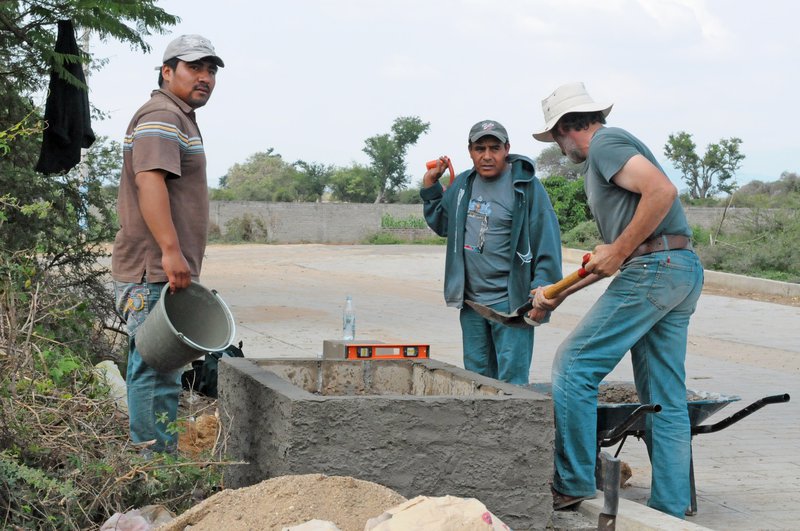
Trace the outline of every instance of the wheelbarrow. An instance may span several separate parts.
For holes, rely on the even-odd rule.
[[[633,436],[640,439],[644,436],[646,425],[646,415],[659,413],[662,408],[657,404],[632,403],[598,403],[597,412],[597,450],[599,455],[602,448],[612,446],[619,443],[613,458],[618,457],[628,436]],[[731,403],[741,400],[740,396],[688,390],[695,397],[687,402],[692,438],[696,435],[718,432],[741,420],[767,405],[787,402],[791,399],[789,394],[772,395],[757,400],[733,414],[713,424],[701,424],[707,419]],[[690,516],[697,513],[697,506],[693,460],[693,456],[690,461],[690,476],[691,504],[685,513]],[[527,385],[535,391],[551,395],[551,384],[536,384]],[[596,484],[598,488],[603,489],[603,480],[598,457],[596,469]],[[604,382],[600,384],[601,392],[604,385],[626,385],[633,386],[633,382]]]

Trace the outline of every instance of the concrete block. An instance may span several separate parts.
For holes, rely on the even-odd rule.
[[[553,514],[549,483],[552,471],[553,424],[551,398],[528,389],[487,378],[435,360],[367,360],[222,358],[219,372],[220,410],[224,431],[228,436],[227,457],[247,463],[229,468],[225,482],[231,487],[242,487],[281,475],[315,473],[350,476],[384,485],[410,499],[418,495],[474,497],[513,528],[544,529]]]
[[[648,531],[652,530],[671,531],[711,531],[707,528],[669,515],[635,502],[619,498],[617,516],[615,524],[616,531]],[[600,514],[604,507],[603,493],[598,490],[596,498],[584,501],[578,506],[578,511],[593,522],[597,522]]]

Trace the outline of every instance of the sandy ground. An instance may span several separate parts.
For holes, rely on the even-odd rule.
[[[208,247],[201,283],[218,291],[231,308],[237,321],[236,341],[243,340],[246,357],[313,357],[321,354],[324,340],[341,338],[342,309],[346,294],[354,297],[357,319],[356,338],[430,345],[431,357],[461,367],[461,341],[457,310],[445,306],[442,293],[445,248],[438,246],[331,246],[313,244],[307,245],[249,245]],[[795,400],[787,404],[770,405],[721,432],[693,438],[699,511],[690,521],[716,529],[792,529],[800,517],[796,502],[800,497],[800,408]],[[716,421],[767,395],[800,392],[800,306],[795,300],[719,291],[705,291],[691,323],[687,364],[687,386],[693,389],[742,397],[739,405],[729,406],[711,420]],[[557,347],[605,288],[606,280],[573,295],[554,314],[550,323],[537,328],[531,382],[550,381],[550,366]],[[643,443],[635,440],[627,443],[620,457],[633,467],[632,487],[622,492],[625,497],[645,502],[649,483],[649,467]],[[629,360],[624,359],[608,380],[630,380],[632,376]],[[565,275],[580,265],[565,263]]]
[[[250,357],[303,357],[320,353],[324,339],[338,339],[341,334],[341,312],[346,294],[354,296],[357,318],[357,338],[430,344],[432,356],[460,366],[461,348],[457,310],[445,306],[442,294],[444,248],[420,246],[239,245],[209,247],[201,281],[205,286],[216,289],[231,308],[237,320],[237,338],[244,341],[246,355]],[[705,290],[690,329],[690,352],[722,360],[799,372],[797,335],[765,332],[780,323],[799,325],[800,306],[795,299],[730,292]],[[576,323],[605,287],[606,282],[600,282],[573,296],[553,316],[551,323],[537,329],[535,358],[550,361],[559,341]],[[549,375],[536,370],[536,363],[530,377],[535,381],[548,381]],[[565,273],[577,268],[577,264],[564,264]]]

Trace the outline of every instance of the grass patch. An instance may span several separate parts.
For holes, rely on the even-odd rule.
[[[381,245],[408,244],[423,245],[445,245],[447,240],[445,238],[434,235],[430,235],[420,236],[406,232],[380,231],[370,236],[364,240],[364,244]]]
[[[389,214],[384,214],[381,219],[381,228],[386,229],[425,229],[429,227],[423,218],[416,216],[409,216],[405,218],[396,218]]]

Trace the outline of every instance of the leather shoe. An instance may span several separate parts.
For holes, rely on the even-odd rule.
[[[551,487],[553,499],[553,510],[561,510],[574,508],[583,501],[588,499],[592,499],[596,496],[589,496],[575,497],[560,493]]]

